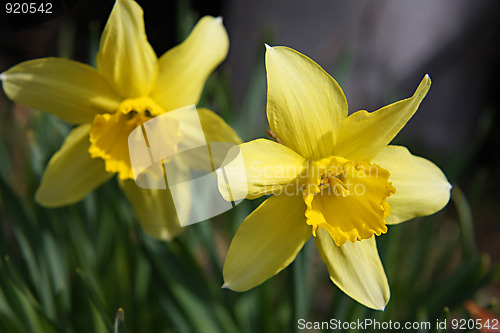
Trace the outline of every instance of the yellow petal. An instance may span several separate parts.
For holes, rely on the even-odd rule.
[[[389,179],[393,184],[396,189],[396,193],[387,199],[391,209],[391,213],[386,219],[386,224],[395,224],[420,216],[424,216],[432,214],[442,209],[449,202],[451,186],[442,171],[434,164],[428,160],[411,154],[406,147],[398,146],[388,146],[381,151],[372,161],[376,163],[390,171],[391,175]]]
[[[340,247],[335,244],[326,230],[318,229],[318,235],[314,238],[322,258],[328,268],[331,280],[346,294],[360,303],[370,308],[379,310],[383,310],[388,302],[390,297],[390,292],[386,276],[378,254],[375,237],[352,243],[346,243]]]
[[[182,158],[187,165],[194,169],[207,172],[212,172],[219,167],[224,160],[230,148],[242,142],[238,135],[222,118],[212,111],[202,108],[198,108],[196,113],[198,118],[188,116],[183,118],[179,113],[180,117],[176,117],[179,121],[182,138],[181,145],[185,142],[189,142],[189,146],[198,146],[198,149],[191,149],[183,153]]]
[[[374,157],[377,153],[392,141],[392,140],[406,124],[416,111],[429,90],[431,83],[430,77],[427,74],[423,79],[412,97],[394,103],[384,107],[374,112],[360,111],[354,113],[347,118],[342,124],[335,149],[337,155],[353,160],[356,160]]]
[[[120,185],[134,209],[141,225],[148,234],[155,238],[162,240],[170,240],[177,236],[182,230],[177,212],[169,189],[144,189],[137,186],[133,180],[126,180],[120,181]]]
[[[99,72],[101,72],[123,97],[130,98],[138,97],[146,95],[151,91],[157,75],[158,69],[158,65],[157,58],[154,51],[148,41],[146,36],[143,18],[143,12],[141,8],[135,1],[129,0],[117,0],[113,8],[102,35],[99,49],[96,60]]]
[[[202,91],[206,80],[211,72],[224,60],[228,52],[229,44],[227,33],[222,23],[222,19],[209,16],[204,16],[197,24],[184,42],[165,53],[159,60],[159,74],[151,95],[166,111],[168,111],[192,104],[198,103]]]
[[[290,264],[295,258],[297,254],[311,235],[311,228],[306,225],[304,216],[305,206],[301,198],[297,196],[290,196],[282,195],[270,197],[251,214],[242,223],[233,239],[227,254],[223,272],[225,282],[224,286],[236,291],[245,291],[258,285],[279,272]]]
[[[56,152],[49,162],[35,196],[36,201],[44,206],[53,207],[66,205],[74,203],[82,199],[91,191],[113,176],[113,174],[104,171],[104,160],[91,158],[88,152],[89,142],[89,132],[90,124],[85,124],[76,128],[68,135],[59,151]]]
[[[218,115],[212,111],[204,108],[198,108],[197,110],[199,115],[202,128],[207,142],[228,142],[238,144],[242,143],[241,139],[232,127],[231,127]]]
[[[268,47],[266,53],[266,62],[268,89],[267,102],[267,115],[270,126],[275,135],[286,145],[307,159],[318,159],[334,155],[333,149],[338,131],[342,122],[347,115],[347,101],[338,83],[317,64],[307,57],[291,49],[284,47]]]
[[[174,157],[172,160],[164,165],[168,184],[167,185],[170,189],[178,219],[181,226],[185,226],[200,221],[195,219],[197,211],[197,202],[193,202],[193,196],[191,193],[192,184],[193,179],[190,168],[180,159]]]
[[[93,67],[76,62],[59,58],[44,58],[20,63],[0,75],[4,91],[9,98],[15,102],[40,110],[51,113],[66,121],[76,124],[92,121],[96,114],[115,111],[120,102],[120,98],[113,90],[104,78]]]
[[[244,164],[234,163],[230,163],[223,168],[227,176],[218,178],[220,191],[224,196],[225,183],[226,179],[230,179],[229,185],[233,200],[239,200],[244,198],[253,199],[265,195],[273,194],[280,195],[301,195],[302,191],[297,189],[300,184],[294,180],[299,180],[301,174],[307,167],[306,162],[302,157],[289,148],[276,142],[264,139],[259,139],[239,145],[243,159]],[[246,178],[238,177],[241,172],[240,167],[245,167]]]

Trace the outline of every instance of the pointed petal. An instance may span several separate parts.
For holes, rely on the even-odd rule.
[[[228,142],[238,144],[242,143],[241,139],[231,126],[228,125],[223,118],[222,118],[214,112],[205,108],[198,108],[197,110],[199,115],[202,128],[207,142]]]
[[[191,104],[197,104],[206,81],[209,75],[225,58],[228,52],[229,44],[227,33],[222,23],[222,19],[209,16],[204,16],[196,25],[189,36],[184,42],[165,53],[159,60],[159,72],[156,84],[153,89],[151,96],[167,111],[173,110]]]
[[[147,95],[151,90],[157,75],[158,69],[157,57],[153,49],[147,40],[144,24],[142,8],[134,1],[130,0],[117,0],[113,8],[102,35],[99,49],[96,60],[99,72],[101,72],[123,97],[132,98]]]
[[[181,158],[174,157],[170,162],[165,164],[165,168],[167,180],[170,191],[179,222],[182,227],[200,221],[195,219],[197,212],[198,214],[197,207],[198,202],[193,202],[193,196],[191,192],[193,178],[189,166],[185,164]],[[195,217],[191,218],[193,214]]]
[[[0,75],[4,91],[9,98],[15,102],[40,110],[51,113],[70,123],[78,124],[91,121],[96,114],[115,111],[120,103],[120,98],[112,89],[105,79],[93,67],[73,61],[60,58],[45,58],[20,63]]]
[[[177,117],[180,124],[180,131],[182,138],[181,145],[187,143],[191,146],[198,146],[198,149],[191,149],[184,152],[182,158],[186,164],[193,169],[210,173],[219,167],[227,155],[229,149],[242,142],[238,135],[222,118],[212,111],[202,108],[198,108],[196,113],[197,117],[188,116],[184,117]],[[167,113],[172,115],[172,112]],[[210,147],[210,152],[207,148]]]
[[[191,105],[169,112],[164,115],[175,119],[179,122],[179,131],[182,137],[181,150],[186,150],[201,146],[205,146],[208,142],[225,142],[237,144],[242,142],[237,133],[219,116],[213,112],[207,109],[201,108],[196,109],[194,105]]]
[[[311,228],[306,225],[304,216],[305,206],[301,197],[281,195],[271,197],[262,204],[251,214],[242,223],[232,241],[225,262],[223,272],[226,287],[236,291],[245,291],[259,285],[285,268],[294,260],[297,254],[311,235]]]
[[[68,135],[59,151],[56,152],[49,162],[35,196],[36,201],[42,205],[48,207],[54,207],[66,205],[74,203],[82,199],[90,192],[113,176],[113,173],[107,173],[104,168],[104,161],[100,159],[95,159],[91,158],[88,152],[89,142],[89,132],[90,124],[80,125]]]
[[[172,197],[169,189],[143,189],[136,185],[134,181],[130,180],[120,181],[120,185],[134,209],[141,225],[148,234],[153,237],[162,240],[170,240],[177,236],[182,230]]]
[[[224,167],[226,177],[218,177],[220,192],[224,195],[226,186],[225,182],[227,177],[230,181],[229,185],[233,200],[239,200],[244,198],[253,199],[265,195],[273,194],[280,195],[302,195],[302,191],[297,188],[299,184],[295,181],[307,167],[306,161],[299,155],[289,148],[275,142],[264,139],[259,139],[247,143],[241,144],[240,148],[244,163],[243,165],[238,163],[230,164]],[[241,173],[240,167],[245,167],[246,179],[237,176]]]
[[[336,154],[352,160],[367,159],[374,157],[379,151],[389,144],[414,114],[430,88],[431,82],[430,78],[427,74],[423,79],[412,97],[399,101],[384,107],[374,112],[360,111],[354,113],[344,120],[341,126],[337,144],[335,150]]]
[[[318,235],[314,238],[322,258],[328,268],[331,280],[344,292],[349,296],[367,307],[379,310],[383,310],[388,302],[390,297],[390,292],[389,287],[385,273],[377,251],[375,236],[355,243],[346,243],[340,247],[336,245],[326,230],[318,229]]]
[[[268,87],[267,104],[267,114],[269,123],[272,130],[283,143],[307,159],[318,159],[333,155],[333,149],[338,131],[342,122],[347,115],[347,101],[338,83],[317,64],[307,57],[291,49],[284,47],[268,47],[266,53],[266,63]]]
[[[406,147],[392,145],[383,149],[372,161],[378,164],[389,171],[391,175],[389,179],[393,184],[397,192],[386,200],[390,204],[391,213],[386,219],[386,224],[395,224],[420,216],[425,216],[435,213],[443,208],[449,202],[451,186],[442,171],[434,164],[428,160],[411,154]]]

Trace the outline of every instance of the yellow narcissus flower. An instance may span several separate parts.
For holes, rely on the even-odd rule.
[[[388,145],[416,111],[431,85],[431,79],[426,75],[412,97],[386,106],[374,112],[358,111],[349,116],[346,98],[337,82],[312,60],[294,50],[284,47],[267,47],[266,62],[268,87],[267,106],[268,122],[277,142],[259,139],[240,145],[248,179],[239,180],[231,176],[236,170],[229,165],[225,167],[226,176],[231,180],[231,191],[235,201],[248,189],[248,199],[273,194],[244,220],[233,239],[226,258],[223,273],[226,287],[236,291],[244,291],[258,285],[287,267],[312,235],[333,282],[348,295],[367,307],[384,310],[390,296],[389,286],[378,254],[374,235],[385,233],[388,225],[395,224],[420,216],[432,214],[443,208],[449,200],[451,187],[442,171],[430,161],[413,155],[403,146]],[[223,187],[219,181],[219,187],[224,196]]]
[[[36,200],[44,206],[53,207],[70,204],[81,200],[91,191],[116,174],[124,191],[134,207],[142,226],[154,237],[169,240],[181,231],[169,190],[144,190],[135,185],[129,156],[128,137],[132,130],[155,116],[198,102],[207,77],[226,57],[229,45],[227,34],[221,19],[207,16],[202,18],[185,41],[167,52],[158,59],[147,39],[141,6],[131,0],[117,0],[113,8],[101,38],[97,59],[97,68],[73,61],[59,58],[46,58],[23,62],[0,74],[4,91],[9,98],[18,103],[53,114],[70,123],[79,125],[68,135],[60,149],[50,160],[36,194]],[[218,116],[210,110],[197,109],[207,141],[241,142],[235,132]]]

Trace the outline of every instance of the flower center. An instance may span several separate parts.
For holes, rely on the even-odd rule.
[[[386,200],[390,195],[394,194],[396,190],[389,181],[390,173],[381,167],[368,161],[358,162],[335,156],[311,163],[308,172],[307,186],[302,195],[307,206],[306,213],[307,224],[312,225],[312,232],[315,237],[318,227],[326,229],[339,247],[349,240],[353,243],[360,240],[370,238],[374,234],[379,235],[386,232],[385,218],[390,215],[390,207]]]
[[[89,152],[92,158],[102,158],[105,162],[106,171],[119,174],[120,179],[134,179],[134,175],[131,167],[128,144],[128,137],[133,130],[139,126],[143,126],[144,123],[151,119],[164,113],[164,111],[161,107],[148,97],[142,97],[138,98],[124,100],[119,106],[116,112],[112,114],[107,113],[95,115],[90,131],[90,143]],[[172,132],[178,132],[178,126],[172,126]]]
[[[139,120],[144,120],[146,121],[153,117],[163,114],[165,111],[149,97],[145,96],[137,98],[124,100],[119,106],[117,112],[131,116],[135,116],[139,117]]]

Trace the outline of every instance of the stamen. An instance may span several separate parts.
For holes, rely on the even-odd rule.
[[[137,111],[133,110],[130,111],[126,114],[128,119],[129,120],[133,119],[138,113]]]
[[[273,130],[268,130],[266,131],[268,135],[274,139],[277,143],[284,145],[282,141],[271,131]]]

